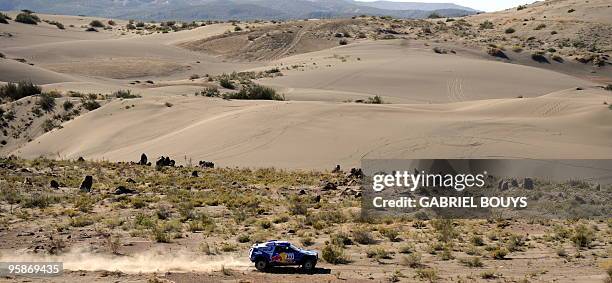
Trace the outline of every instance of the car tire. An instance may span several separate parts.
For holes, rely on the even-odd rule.
[[[302,265],[302,269],[306,272],[310,273],[314,271],[316,264],[316,260],[314,259],[306,259]]]
[[[255,266],[258,271],[263,271],[267,270],[268,266],[268,262],[266,260],[262,259],[257,259],[255,263]]]

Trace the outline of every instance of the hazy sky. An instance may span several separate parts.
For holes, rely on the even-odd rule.
[[[489,12],[494,11],[502,10],[508,8],[515,7],[522,4],[532,3],[536,1],[534,0],[473,0],[412,0],[389,0],[387,1],[402,2],[427,2],[450,3],[454,3],[460,5],[469,7],[480,10]],[[363,1],[371,2],[377,0],[358,0]]]

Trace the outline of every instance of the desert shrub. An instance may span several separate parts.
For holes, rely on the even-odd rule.
[[[517,11],[518,9],[519,11],[524,9],[528,7],[525,5],[520,5],[517,7]]]
[[[208,87],[203,90],[199,92],[196,92],[195,96],[200,95],[208,97],[219,97],[220,95],[218,88],[214,87]]]
[[[413,253],[417,250],[416,249],[414,245],[415,244],[407,244],[400,246],[398,252],[404,254],[408,254]]]
[[[453,239],[457,237],[459,234],[455,229],[452,220],[448,219],[438,219],[440,220],[436,220],[432,221],[432,225],[438,234],[438,240],[444,242],[449,242]]]
[[[169,108],[175,106],[173,104],[169,102],[165,102],[165,104],[164,105]]]
[[[505,32],[507,34],[511,34],[515,32],[516,31],[515,29],[510,27],[510,28],[505,29],[504,33]]]
[[[65,28],[65,27],[62,23],[55,21],[46,21],[47,23],[51,25],[55,25],[58,29],[64,30]]]
[[[372,248],[367,250],[366,252],[366,256],[369,258],[382,259],[391,259],[390,252],[381,247],[375,247],[377,248]]]
[[[310,246],[311,246],[315,243],[313,239],[310,237],[304,237],[300,239],[301,244],[307,247]]]
[[[99,108],[101,105],[95,99],[91,99],[82,99],[82,107],[89,111],[92,111]]]
[[[363,230],[357,230],[353,231],[352,236],[354,241],[360,244],[367,245],[373,244],[376,242],[370,232]]]
[[[142,96],[136,94],[132,94],[131,90],[119,90],[115,92],[112,95],[118,98],[124,99],[128,99],[139,98]]]
[[[481,260],[480,257],[473,257],[469,258],[464,258],[459,260],[461,264],[462,264],[468,267],[475,268],[479,267],[483,267],[484,265]]]
[[[509,57],[504,53],[502,49],[495,47],[490,47],[487,51],[487,53],[491,56],[505,59],[509,59]]]
[[[94,220],[91,218],[87,216],[78,216],[70,219],[70,226],[75,227],[85,227],[94,224]]]
[[[116,24],[116,22],[112,20],[110,20],[106,23],[110,26],[115,26]]]
[[[41,87],[32,83],[32,82],[21,81],[17,83],[9,83],[1,87],[0,88],[0,99],[7,99],[13,101],[18,100],[24,97],[40,94],[42,91]]]
[[[571,238],[571,240],[578,248],[589,247],[594,238],[594,231],[583,224],[580,224],[574,228],[574,232]]]
[[[349,42],[345,39],[341,39],[339,42],[339,45],[347,45],[348,43]]]
[[[612,91],[612,84],[607,84],[604,88],[605,90]]]
[[[494,24],[490,21],[486,20],[484,22],[480,23],[480,29],[492,29],[494,28]]]
[[[51,200],[48,196],[41,194],[37,193],[24,198],[22,205],[23,207],[28,208],[40,208],[42,209],[47,207],[51,204]]]
[[[136,28],[136,26],[134,25],[135,24],[129,23],[126,25],[126,29],[131,30],[137,29]]]
[[[370,104],[384,104],[382,97],[376,95],[373,97],[368,97],[368,98],[365,102],[365,103]]]
[[[548,59],[545,57],[543,52],[533,52],[531,56],[532,60],[533,60],[539,63],[549,63]]]
[[[500,260],[505,259],[505,257],[508,253],[508,250],[504,248],[496,247],[491,251],[491,255],[493,259]]]
[[[52,130],[57,127],[57,126],[54,121],[50,119],[46,119],[42,124],[41,126],[44,132],[48,132]]]
[[[93,27],[104,28],[105,26],[101,21],[97,20],[92,20],[89,24],[89,26]]]
[[[438,279],[437,271],[435,269],[431,268],[426,268],[422,269],[417,269],[416,272],[416,277],[422,280],[426,280],[430,282],[436,282]]]
[[[170,241],[170,236],[169,234],[163,226],[164,225],[155,225],[152,231],[152,236],[155,241],[159,243],[169,243]]]
[[[571,13],[572,13],[576,10],[572,8],[573,9],[570,9],[566,12]]]
[[[554,55],[550,58],[553,60],[560,63],[563,63],[564,61],[563,57],[562,57],[558,55]]]
[[[16,16],[15,21],[18,22],[26,24],[37,25],[39,21],[40,23],[40,18],[32,13],[24,12],[22,12]]]
[[[2,53],[0,53],[0,58],[4,59],[7,57]]]
[[[219,83],[221,87],[228,89],[235,89],[235,85],[233,83],[229,78],[223,77],[219,79]]]
[[[422,265],[421,260],[421,255],[418,253],[413,253],[407,256],[403,256],[400,260],[400,264],[406,266],[408,266],[412,268],[417,268],[421,266]]]
[[[269,87],[262,86],[260,85],[254,84],[252,85],[248,85],[242,88],[239,92],[233,93],[228,93],[224,95],[224,98],[229,99],[254,100],[278,100],[282,101],[286,99],[281,95],[277,94],[275,90]]]
[[[87,32],[98,32],[98,31],[97,29],[93,27],[90,27],[85,30]]]
[[[63,108],[65,111],[69,111],[74,107],[74,103],[68,100],[63,103]]]
[[[121,246],[121,239],[119,236],[113,235],[111,235],[106,238],[106,243],[109,249],[109,250],[112,254],[119,255],[119,250]]]
[[[9,24],[8,20],[11,20],[11,18],[7,15],[3,13],[0,13],[0,23],[5,24]]]
[[[349,261],[345,256],[343,250],[339,247],[332,245],[327,244],[322,250],[321,255],[322,253],[322,258],[327,262],[331,264],[345,264],[349,262]]]
[[[234,29],[234,31],[238,32],[243,30],[242,29],[240,26],[235,26]]]
[[[486,280],[493,279],[497,278],[497,276],[494,272],[494,271],[487,270],[480,273],[480,277],[483,279],[488,279]]]
[[[470,242],[475,246],[482,246],[484,245],[484,241],[482,237],[477,235],[475,235],[471,237]]]
[[[50,112],[54,111],[56,104],[55,98],[50,95],[46,93],[42,93],[44,94],[41,94],[37,102],[36,103],[40,108],[46,112]]]
[[[238,236],[237,241],[240,243],[247,243],[251,240],[249,235],[247,234],[243,234]]]
[[[544,28],[546,28],[546,24],[540,24],[533,29],[538,30],[540,30]]]
[[[343,232],[338,232],[340,233],[333,234],[331,237],[331,243],[339,247],[344,247],[347,245],[352,245],[353,243],[348,234]]]
[[[394,242],[399,240],[398,238],[399,232],[397,229],[391,228],[384,228],[386,229],[381,229],[380,232],[383,236],[389,239],[389,241]]]
[[[507,247],[508,251],[512,252],[516,251],[520,251],[523,245],[524,246],[525,244],[523,238],[520,236],[516,235],[512,234],[514,235],[510,235],[508,240],[507,243]]]

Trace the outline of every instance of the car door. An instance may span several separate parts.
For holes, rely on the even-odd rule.
[[[293,250],[287,246],[276,246],[272,257],[272,262],[278,265],[289,265],[294,263],[295,254]]]

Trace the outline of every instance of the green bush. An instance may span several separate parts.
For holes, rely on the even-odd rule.
[[[0,23],[5,24],[9,24],[8,20],[11,20],[11,18],[7,15],[3,13],[0,13]]]
[[[345,256],[343,250],[339,247],[332,245],[327,244],[322,250],[322,258],[327,262],[331,264],[345,264],[349,262],[347,258]]]
[[[244,86],[239,92],[231,93],[224,94],[224,98],[229,99],[254,100],[277,100],[282,101],[286,99],[282,96],[277,94],[275,90],[271,88],[255,84],[251,85]]]
[[[74,103],[68,100],[63,103],[63,108],[65,111],[69,111],[74,108]]]
[[[94,99],[82,99],[82,107],[89,111],[92,111],[99,108],[100,106],[100,104]]]
[[[490,21],[486,20],[484,22],[480,23],[480,29],[492,29],[494,28],[494,24]]]
[[[24,12],[19,14],[18,14],[15,19],[16,22],[18,22],[26,24],[37,25],[39,21],[40,23],[40,18],[32,13]]]
[[[1,87],[0,88],[0,99],[7,99],[11,101],[18,100],[25,97],[34,95],[39,94],[43,91],[41,87],[30,82],[22,81],[17,83],[9,83]]]
[[[56,105],[55,98],[50,95],[46,93],[44,93],[40,95],[39,99],[36,103],[40,108],[46,112],[53,112],[55,108]]]
[[[228,89],[235,89],[235,87],[233,83],[229,78],[223,77],[224,78],[220,78],[219,82],[221,87]]]
[[[571,240],[578,248],[589,247],[595,236],[593,230],[589,228],[585,225],[581,224],[574,228],[574,233],[571,238]]]
[[[200,95],[208,97],[219,97],[220,95],[218,88],[214,87],[208,87],[203,90],[195,93],[196,96]]]
[[[506,30],[505,28],[505,33],[507,34],[511,34],[515,32],[516,30],[513,28],[507,28]]]
[[[91,21],[89,25],[92,27],[104,28],[105,26],[101,21],[97,20],[92,20],[94,21]]]
[[[118,98],[124,99],[128,99],[139,98],[142,96],[136,94],[132,94],[131,90],[119,90],[115,92],[112,95]]]

